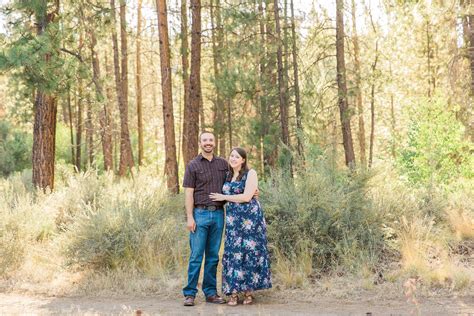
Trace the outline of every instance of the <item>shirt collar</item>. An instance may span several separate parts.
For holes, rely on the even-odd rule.
[[[206,160],[207,160],[202,154],[201,152],[198,156],[200,159],[201,160],[205,159]],[[215,155],[214,153],[213,156],[211,160],[209,161],[212,162],[213,162],[216,156]]]

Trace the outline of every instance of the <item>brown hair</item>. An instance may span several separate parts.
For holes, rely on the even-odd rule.
[[[237,177],[236,180],[240,181],[245,173],[249,171],[249,168],[247,162],[247,153],[245,150],[245,149],[239,147],[235,147],[229,152],[236,151],[244,160],[244,161]],[[229,164],[229,171],[230,169],[229,175],[227,180],[230,181],[232,180],[233,174],[233,169],[232,169]]]

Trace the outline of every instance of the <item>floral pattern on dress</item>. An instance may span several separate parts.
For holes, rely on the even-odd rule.
[[[222,260],[223,267],[222,278],[222,283],[223,293],[227,295],[248,291],[252,291],[271,288],[272,286],[269,255],[267,246],[266,225],[262,208],[258,200],[253,198],[249,203],[240,203],[228,202],[226,205],[226,228],[224,252]],[[227,195],[240,194],[244,192],[247,173],[245,173],[240,181],[226,181],[223,186],[223,194]]]

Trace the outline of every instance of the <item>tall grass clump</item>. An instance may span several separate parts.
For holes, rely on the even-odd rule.
[[[140,174],[133,180],[123,180],[111,186],[103,188],[97,203],[87,204],[68,227],[64,235],[64,253],[69,264],[99,270],[132,268],[141,271],[153,274],[165,271],[170,272],[181,266],[185,259],[187,248],[185,244],[185,231],[182,224],[184,213],[183,197],[179,195],[174,197],[168,196],[161,182],[149,176]]]
[[[0,276],[5,277],[19,268],[28,254],[28,249],[33,244],[40,243],[51,237],[55,229],[55,213],[46,195],[39,192],[31,191],[31,184],[25,181],[25,174],[18,174],[6,179],[0,179]]]
[[[293,180],[283,173],[274,172],[263,188],[262,201],[269,227],[268,232],[270,242],[275,249],[274,253],[285,258],[294,258],[301,257],[302,249],[310,253],[313,271],[328,271],[337,267],[353,271],[362,266],[374,266],[384,245],[382,226],[382,217],[373,210],[371,201],[366,195],[368,176],[364,173],[353,173],[335,168],[331,160],[320,155],[313,157],[308,157],[305,163],[299,167]]]

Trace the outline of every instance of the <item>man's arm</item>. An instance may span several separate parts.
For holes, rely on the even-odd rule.
[[[194,202],[194,188],[190,188],[186,187],[184,188],[185,192],[185,206],[187,217],[187,229],[192,232],[194,232],[196,228],[196,224],[193,216]]]

